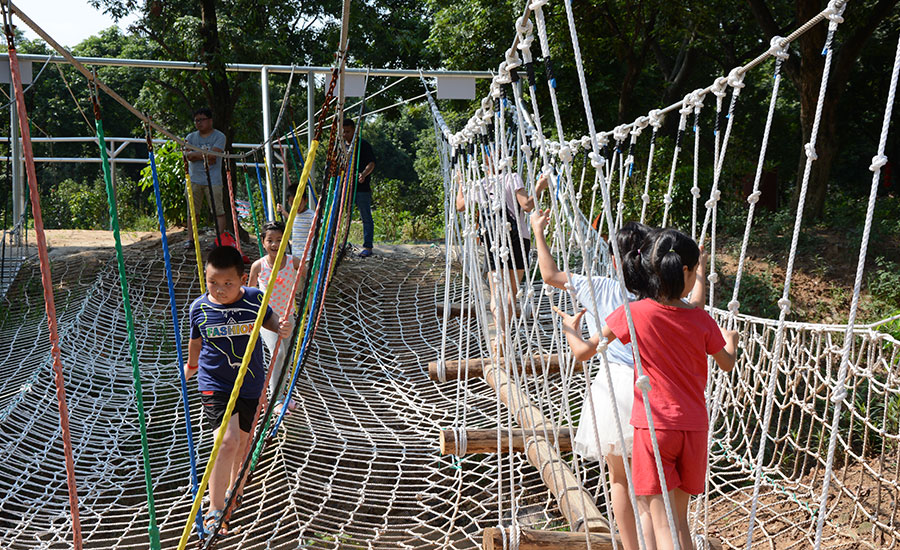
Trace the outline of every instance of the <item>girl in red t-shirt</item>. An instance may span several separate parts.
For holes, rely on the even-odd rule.
[[[640,510],[652,517],[655,540],[657,550],[673,548],[673,539],[677,535],[681,549],[693,548],[687,514],[690,497],[704,491],[707,456],[708,420],[704,395],[707,378],[707,355],[712,355],[721,369],[729,372],[734,366],[738,336],[735,331],[721,329],[701,306],[706,256],[690,237],[674,229],[665,229],[650,233],[637,253],[623,262],[623,268],[645,277],[648,298],[630,304],[635,343],[630,332],[624,307],[620,307],[607,318],[601,333],[586,341],[581,338],[580,322],[585,310],[571,316],[562,313],[564,331],[575,356],[581,360],[594,354],[602,338],[634,344],[651,389],[648,393],[649,403],[645,404],[641,390],[635,387],[631,424],[635,427],[632,464],[633,480]],[[670,531],[647,418],[648,406],[652,418],[668,493],[675,519],[676,533]],[[693,291],[694,303],[683,301]]]

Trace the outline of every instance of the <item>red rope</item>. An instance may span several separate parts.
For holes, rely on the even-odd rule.
[[[16,94],[16,101],[28,182],[40,264],[40,270],[50,338],[52,362],[64,449],[69,501],[73,527],[73,541],[75,550],[82,550],[82,538],[75,478],[74,463],[69,424],[69,416],[66,401],[62,363],[61,362],[52,279],[43,224],[27,111],[25,106],[19,66],[14,45],[10,41],[9,50],[9,63]]]
[[[236,199],[233,190],[231,172],[230,166],[231,166],[230,162],[226,159],[226,177],[230,199],[234,229],[234,234],[237,250],[243,255],[240,242],[239,223],[235,203]]]

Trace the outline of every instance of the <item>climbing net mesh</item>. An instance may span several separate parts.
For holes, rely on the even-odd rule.
[[[572,311],[576,305],[570,293],[543,286],[533,266],[516,292],[503,277],[493,281],[495,300],[516,306],[493,320],[483,268],[487,252],[499,263],[512,252],[502,201],[478,200],[475,181],[501,182],[495,175],[518,171],[531,193],[540,174],[549,176],[552,226],[547,235],[557,262],[568,273],[614,277],[606,247],[588,222],[598,214],[610,234],[632,215],[652,224],[677,225],[711,247],[710,294],[732,291],[727,309],[710,308],[719,323],[740,332],[740,357],[734,372],[711,374],[707,395],[711,427],[707,492],[691,504],[692,531],[729,548],[894,547],[900,542],[900,391],[897,383],[900,343],[872,327],[854,323],[862,273],[861,260],[848,324],[822,325],[789,321],[791,277],[802,216],[797,215],[778,319],[761,319],[740,312],[740,283],[772,118],[766,124],[734,287],[716,287],[716,217],[720,182],[744,76],[756,66],[774,68],[770,114],[776,104],[781,61],[791,41],[816,24],[829,24],[821,94],[826,94],[833,36],[842,20],[843,2],[837,1],[788,37],[774,40],[768,53],[669,107],[607,132],[595,132],[570,2],[565,7],[589,134],[567,142],[560,116],[543,8],[549,0],[535,0],[516,24],[517,37],[480,108],[460,133],[450,133],[432,102],[445,182],[446,249],[401,249],[365,260],[346,259],[329,288],[320,325],[292,395],[299,405],[264,452],[227,537],[216,541],[220,548],[479,548],[485,528],[500,527],[505,547],[517,548],[524,529],[599,531],[612,525],[604,466],[572,454],[561,444],[593,407],[584,397],[593,377],[607,377],[605,353],[576,369],[550,306]],[[149,523],[135,405],[117,261],[97,254],[55,259],[52,270],[66,380],[85,548],[146,548]],[[72,537],[63,454],[37,263],[27,262],[0,304],[0,549],[67,548]],[[189,459],[164,263],[156,243],[138,243],[125,249],[147,421],[147,441],[162,547],[174,547],[192,502]],[[187,306],[201,292],[192,251],[171,259],[182,335],[187,333]],[[688,199],[674,200],[673,183],[681,149],[693,138],[693,185]],[[664,114],[679,112],[677,143],[668,160],[653,153]],[[551,114],[539,104],[531,46],[536,29],[545,63]],[[201,427],[197,394],[190,392],[190,411],[201,464],[208,458],[213,434]],[[699,134],[704,127],[714,135],[713,181],[700,181]],[[467,434],[480,427],[496,432],[496,453],[467,454]],[[900,62],[899,49],[879,147],[871,166],[877,184]],[[473,358],[485,376],[470,376],[466,366],[449,375],[451,362]],[[584,511],[594,506],[606,523],[571,515],[577,499]],[[456,456],[439,454],[440,428],[454,440]],[[816,124],[806,150],[805,190],[815,153]],[[506,240],[488,252],[477,235],[486,231]],[[860,255],[864,261],[875,195],[873,190]],[[511,436],[521,428],[527,452],[514,452]],[[462,213],[451,207],[460,184],[466,201]],[[639,209],[625,208],[625,196],[641,196]],[[708,94],[715,96],[715,111],[702,105]],[[555,354],[559,373],[544,371]],[[528,89],[524,91],[518,71],[528,72]]]

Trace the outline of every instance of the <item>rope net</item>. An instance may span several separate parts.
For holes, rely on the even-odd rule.
[[[528,457],[551,488],[570,531],[611,532],[613,520],[609,510],[590,510],[594,501],[609,502],[610,488],[602,472],[600,486],[590,487],[587,477],[605,466],[566,451],[558,442],[590,415],[588,426],[614,425],[624,446],[622,427],[629,419],[619,417],[608,361],[606,342],[601,339],[597,356],[582,367],[575,363],[559,323],[547,313],[551,306],[570,312],[585,308],[599,319],[597,289],[589,283],[586,298],[577,288],[574,276],[623,281],[616,231],[629,220],[677,227],[707,247],[710,257],[708,288],[700,292],[718,325],[739,332],[738,363],[730,374],[711,367],[705,394],[710,424],[706,492],[692,499],[688,518],[696,547],[765,548],[893,547],[897,544],[898,418],[895,408],[899,342],[872,327],[855,324],[868,238],[900,64],[900,46],[885,110],[881,143],[872,164],[873,182],[849,321],[843,326],[789,321],[792,279],[806,194],[836,34],[846,5],[837,0],[789,36],[772,38],[770,50],[680,101],[605,132],[595,131],[571,2],[564,4],[588,134],[568,139],[561,117],[551,51],[565,51],[569,45],[552,45],[543,9],[548,0],[529,2],[516,26],[516,37],[479,108],[458,133],[450,131],[432,99],[432,112],[442,149],[447,215],[447,273],[457,273],[461,288],[455,291],[485,343],[472,350],[445,334],[435,377],[458,384],[461,402],[453,422],[458,453],[466,455],[466,438],[473,433],[467,395],[472,357],[493,366],[482,373],[498,389],[494,405],[511,413],[497,429],[498,490],[508,492],[497,513],[501,536],[494,543],[517,548],[528,525],[519,521],[518,482],[510,453],[504,454],[500,440],[518,430],[528,445],[554,441],[544,457]],[[740,312],[741,283],[779,87],[781,66],[791,42],[818,24],[829,27],[822,52],[825,59],[810,141],[802,145],[806,158],[777,319],[756,318]],[[736,119],[745,78],[775,68],[771,99],[737,264],[730,289],[717,271],[717,216],[732,134],[742,131]],[[511,264],[540,229],[535,225],[523,233],[521,211],[547,207],[551,221],[545,232],[550,255],[567,283],[546,284],[534,259],[516,275]],[[643,395],[650,432],[654,433],[648,398],[652,391],[635,347],[634,386]],[[690,195],[677,201],[673,193],[678,162],[693,162]],[[674,149],[655,150],[666,113],[679,114]],[[545,378],[533,376],[554,360],[560,366],[561,402]],[[592,391],[583,392],[599,376],[612,402],[598,415]],[[706,159],[698,146],[701,131],[712,134],[713,158]],[[538,38],[545,73],[537,76],[530,45]],[[632,342],[635,334],[624,286],[620,285]],[[716,291],[732,294],[726,309],[716,308]],[[514,199],[511,183],[522,177],[525,195]],[[672,505],[663,494],[670,530],[675,532]],[[629,467],[628,500],[638,509]],[[593,536],[569,537],[591,547]],[[520,413],[532,406],[531,416],[544,414],[537,422]],[[660,454],[653,439],[654,455],[662,478]],[[550,182],[547,199],[540,197],[545,180]],[[601,235],[609,233],[610,252]],[[445,298],[452,295],[448,277]],[[638,529],[638,546],[646,547]],[[700,171],[711,160],[712,171]]]
[[[486,264],[502,265],[526,244],[506,215],[501,182],[517,173],[532,196],[546,180],[552,222],[547,235],[553,257],[563,273],[622,279],[617,246],[608,250],[599,233],[613,234],[630,218],[682,227],[711,250],[708,303],[715,304],[716,285],[717,203],[745,74],[775,57],[771,103],[728,309],[709,308],[718,323],[740,332],[737,368],[710,376],[706,394],[711,426],[706,493],[692,501],[690,519],[698,544],[715,541],[727,548],[892,548],[900,543],[900,398],[897,381],[900,342],[854,321],[875,195],[870,200],[852,309],[846,326],[789,322],[791,280],[818,123],[805,147],[807,162],[777,320],[757,318],[740,312],[740,284],[778,88],[780,64],[791,41],[817,24],[829,25],[819,105],[827,90],[832,40],[842,20],[843,2],[837,1],[786,38],[773,40],[769,52],[670,106],[604,133],[594,130],[571,4],[564,5],[585,108],[588,135],[568,141],[561,121],[543,7],[549,0],[534,0],[516,23],[517,37],[480,108],[460,133],[450,133],[432,101],[444,179],[447,240],[446,249],[403,248],[362,261],[348,258],[332,281],[339,244],[346,236],[345,213],[352,192],[334,178],[310,245],[322,277],[306,289],[324,308],[310,310],[301,361],[290,390],[298,406],[262,451],[227,537],[214,540],[219,548],[479,548],[491,529],[504,548],[518,548],[531,529],[564,534],[614,530],[605,466],[570,452],[576,428],[586,418],[621,428],[628,418],[598,418],[589,388],[596,377],[611,379],[604,343],[596,357],[582,364],[573,359],[552,308],[597,310],[597,296],[578,302],[570,284],[559,290],[541,282],[535,261],[516,280],[488,272]],[[53,260],[52,280],[66,380],[80,524],[73,521],[53,377],[40,281],[42,269],[34,260],[23,264],[0,306],[0,548],[68,548],[70,539],[86,548],[147,548],[147,532],[158,526],[160,547],[183,545],[196,509],[177,352],[173,338],[167,270],[157,241],[124,247],[119,260],[96,253]],[[203,291],[196,269],[198,248],[171,257],[172,285],[181,335],[187,333],[187,305]],[[198,464],[208,461],[215,434],[201,427],[198,392],[187,393]],[[138,329],[134,352],[140,368],[146,436],[139,427],[127,336],[130,324]],[[656,151],[663,115],[677,111],[680,116],[674,151]],[[540,103],[531,48],[536,30],[544,61],[549,107]],[[700,178],[699,132],[714,134],[712,182]],[[678,162],[693,162],[691,195],[676,202],[673,188]],[[871,168],[877,184],[900,62],[899,48],[879,149]],[[130,320],[123,311],[119,261],[129,277]],[[583,536],[585,546],[619,547],[618,539]],[[474,433],[491,430],[490,444],[474,452]],[[635,364],[637,387],[646,393],[638,349]],[[454,444],[447,454],[437,452],[438,442]],[[250,201],[252,177],[244,175]],[[625,203],[639,195],[638,207]]]

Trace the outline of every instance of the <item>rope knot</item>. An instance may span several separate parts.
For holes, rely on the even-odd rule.
[[[650,120],[648,116],[639,116],[633,123],[632,128],[629,132],[633,139],[636,139],[649,124]]]
[[[660,109],[654,109],[649,112],[648,117],[649,125],[657,130],[663,125],[664,115]]]
[[[565,163],[571,163],[573,159],[572,149],[567,145],[563,145],[565,146],[560,147],[558,154],[559,158]]]
[[[812,142],[805,144],[804,148],[807,158],[811,161],[815,161],[818,157],[813,143]]]
[[[650,203],[650,195],[646,193],[643,193],[641,197],[642,201],[645,205]]]
[[[788,58],[789,54],[787,50],[788,45],[783,37],[779,36],[774,36],[770,41],[770,46],[768,53],[778,59],[784,60]]]
[[[606,351],[609,343],[607,338],[601,338],[598,343],[596,350],[598,354],[602,353]]]
[[[517,52],[512,48],[507,50],[505,55],[507,67],[508,70],[513,70],[517,68],[522,65],[522,61]]]
[[[761,195],[761,192],[757,190],[752,193],[748,196],[747,200],[749,204],[754,204],[758,203],[759,200]]]
[[[735,314],[737,314],[739,310],[740,304],[741,303],[737,300],[731,300],[728,304],[727,306],[729,311]]]
[[[791,303],[790,299],[786,298],[780,298],[777,303],[779,307],[785,314],[789,314],[791,309]]]
[[[552,298],[553,295],[555,291],[555,288],[549,285],[543,285],[543,291],[545,295]]]
[[[829,29],[831,30],[835,30],[838,24],[845,22],[842,15],[846,7],[846,0],[830,0],[828,5],[824,12],[826,18],[830,20]]]
[[[536,12],[542,8],[543,6],[547,4],[549,0],[532,0],[530,7],[531,10]]]
[[[744,75],[737,66],[736,68],[732,69],[727,77],[728,85],[735,89],[739,89],[744,87],[746,85],[743,83]]]
[[[694,108],[694,112],[698,114],[702,107],[704,102],[706,92],[702,89],[695,89],[690,95],[692,104]]]
[[[711,272],[707,277],[708,281],[712,284],[716,284],[719,280],[719,278],[718,273],[714,272]]]
[[[682,105],[680,109],[679,108],[679,113],[684,117],[688,115],[692,112],[693,108],[692,98],[694,94],[690,93],[685,95],[682,101]]]
[[[643,392],[648,392],[652,390],[649,378],[647,375],[641,375],[636,379],[635,386],[636,387]]]
[[[601,147],[604,147],[608,145],[609,141],[609,133],[605,132],[602,132],[597,134],[598,145]]]
[[[883,155],[877,155],[872,158],[872,162],[869,168],[871,172],[876,172],[885,165],[888,161],[887,156]]]
[[[691,193],[694,198],[699,198],[700,196],[700,188],[696,186],[695,186],[691,188]]]
[[[613,131],[613,136],[616,142],[624,141],[628,136],[629,132],[628,128],[624,125],[616,126]]]
[[[600,169],[605,163],[607,160],[597,153],[592,152],[588,154],[592,166],[596,169]]]
[[[846,399],[847,395],[847,391],[845,387],[841,385],[841,387],[837,389],[834,393],[831,398],[832,403],[836,405],[842,403]]]
[[[534,26],[532,21],[528,18],[523,16],[517,19],[516,24],[516,29],[518,33],[525,35],[532,35]]]
[[[673,199],[670,193],[665,193],[663,201],[665,205],[669,205],[673,204]]]
[[[724,97],[726,94],[726,87],[728,83],[728,78],[723,76],[717,78],[712,86],[710,91],[715,95],[720,98]]]
[[[523,143],[520,148],[521,150],[526,156],[531,157],[532,155],[532,149],[528,144],[524,143]]]
[[[583,136],[580,141],[581,141],[581,147],[585,150],[590,150],[592,146],[592,144],[590,136]]]

